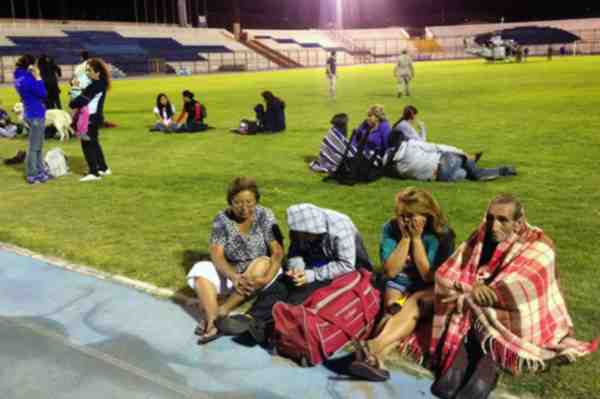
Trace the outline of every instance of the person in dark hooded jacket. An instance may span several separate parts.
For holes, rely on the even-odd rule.
[[[53,58],[46,55],[40,57],[38,64],[40,69],[42,79],[45,85],[47,93],[47,98],[45,102],[46,109],[62,109],[60,98],[60,94],[61,92],[59,87],[58,80],[62,75],[61,69],[56,64]]]
[[[273,93],[269,91],[265,91],[261,94],[266,104],[266,109],[261,122],[264,132],[273,132],[273,133],[282,131],[286,129],[285,114],[285,103],[280,99],[273,95]]]

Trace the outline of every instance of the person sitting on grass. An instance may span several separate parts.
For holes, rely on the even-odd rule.
[[[334,173],[340,164],[347,149],[349,142],[347,137],[348,115],[344,113],[334,115],[331,121],[331,127],[321,143],[320,149],[319,158],[311,162],[309,166],[314,172]]]
[[[177,128],[177,124],[173,120],[175,113],[175,107],[171,103],[165,93],[159,93],[156,100],[156,105],[153,110],[154,114],[157,119],[156,123],[150,131],[163,132],[174,132]]]
[[[400,327],[412,331],[419,320],[420,327],[400,343],[400,350],[411,354],[419,361],[425,360],[435,372],[436,379],[431,389],[433,394],[441,398],[487,398],[496,385],[499,368],[517,375],[526,370],[535,371],[545,369],[551,360],[564,360],[573,361],[597,350],[600,337],[591,342],[577,341],[573,336],[573,324],[560,288],[553,243],[543,230],[528,224],[522,203],[513,194],[499,194],[488,205],[483,221],[479,227],[436,272],[433,306],[418,306],[413,316]],[[358,358],[365,370],[372,369],[372,374],[364,373],[364,377],[380,374],[376,345],[361,343]],[[424,316],[432,311],[434,315],[433,322],[429,322]]]
[[[395,199],[394,218],[384,225],[382,239],[380,243],[380,256],[386,276],[385,305],[386,311],[391,314],[397,313],[412,294],[432,287],[434,271],[451,255],[454,249],[454,233],[448,225],[447,221],[438,203],[428,191],[413,187],[408,187],[397,193]]]
[[[281,262],[283,258],[282,237],[273,212],[269,209],[258,205],[260,198],[259,190],[255,180],[248,177],[237,177],[231,184],[227,193],[228,208],[218,214],[214,219],[210,242],[210,253],[211,261],[204,261],[196,263],[187,275],[188,284],[198,295],[200,310],[204,313],[205,321],[195,330],[200,337],[197,344],[203,344],[211,341],[223,335],[214,323],[218,318],[226,315],[233,309],[263,289],[269,286],[281,272]],[[219,294],[227,299],[219,306],[217,300]]]
[[[176,121],[177,127],[177,132],[186,132],[191,133],[204,131],[208,129],[208,125],[203,122],[207,116],[206,107],[204,106],[194,99],[194,94],[188,90],[184,90],[182,94],[184,105],[182,111]]]
[[[407,105],[404,109],[400,120],[393,126],[392,136],[399,135],[400,137],[399,142],[403,140],[409,140],[411,139],[419,141],[427,141],[427,131],[423,121],[417,121],[417,116],[418,112],[417,108],[412,105]],[[415,126],[418,126],[418,131],[416,130]]]
[[[419,312],[419,301],[433,299],[434,291],[433,283],[435,271],[454,251],[454,232],[449,226],[445,216],[436,200],[425,190],[413,187],[406,187],[395,196],[395,217],[384,225],[382,239],[380,243],[380,254],[386,279],[384,301],[384,317],[380,323],[379,334],[372,340],[360,343],[365,348],[359,347],[357,359],[351,364],[349,371],[355,376],[370,380],[381,381],[389,379],[389,373],[384,367],[384,356],[394,348],[400,339],[409,335],[415,327],[415,317]],[[367,351],[372,360],[359,356]]]
[[[263,104],[257,104],[254,108],[255,116],[255,120],[245,119],[241,119],[239,128],[231,129],[232,132],[237,133],[243,135],[253,135],[264,131],[264,127],[263,125],[265,118],[265,108]]]
[[[287,210],[287,219],[290,230],[290,245],[287,256],[286,273],[278,278],[271,286],[260,292],[255,302],[246,315],[244,319],[228,320],[231,327],[236,330],[232,335],[239,335],[248,331],[257,343],[266,344],[272,336],[274,324],[272,309],[275,303],[279,301],[294,304],[301,304],[316,290],[330,284],[335,278],[354,271],[358,267],[372,268],[359,231],[348,216],[332,210],[321,208],[311,204],[298,204],[290,206]]]
[[[262,127],[262,132],[267,132],[274,133],[283,131],[286,129],[285,106],[286,108],[285,102],[277,97],[270,91],[264,91],[261,95],[265,102],[265,111],[260,124]]]
[[[351,143],[357,149],[362,148],[363,155],[368,159],[373,159],[375,156],[378,164],[382,164],[387,151],[389,148],[389,144],[391,129],[390,125],[386,117],[383,106],[379,105],[373,105],[368,109],[367,118],[355,131]]]
[[[13,138],[17,135],[18,131],[18,126],[15,124],[13,124],[8,113],[3,109],[1,108],[2,104],[0,100],[0,138]]]

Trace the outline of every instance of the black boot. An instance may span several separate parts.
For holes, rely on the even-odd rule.
[[[460,346],[456,358],[448,370],[442,375],[437,377],[431,387],[431,393],[437,397],[443,399],[452,399],[459,391],[463,383],[468,367],[469,360],[467,351],[464,341]]]
[[[496,386],[498,379],[498,372],[497,365],[490,356],[485,355],[479,361],[474,372],[464,387],[459,392],[455,399],[487,399]]]

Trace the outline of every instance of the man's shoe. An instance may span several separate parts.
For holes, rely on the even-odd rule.
[[[103,171],[100,171],[98,172],[100,176],[107,176],[112,175],[112,172],[110,168]]]
[[[496,387],[499,375],[495,361],[488,355],[486,355],[479,360],[473,374],[468,381],[460,390],[455,398],[456,399],[486,399]]]
[[[49,176],[43,172],[40,172],[36,177],[37,180],[41,183],[45,183],[49,180]]]
[[[84,182],[101,180],[101,177],[93,174],[88,174],[80,179],[80,182]]]
[[[500,167],[500,174],[503,176],[513,176],[517,175],[517,172],[515,167],[511,166]]]
[[[27,176],[26,179],[27,183],[30,184],[36,184],[41,183],[38,179],[38,177],[36,176]]]

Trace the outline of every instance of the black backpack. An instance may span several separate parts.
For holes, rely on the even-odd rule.
[[[368,137],[368,132],[361,137],[358,143],[356,154],[353,156],[349,156],[351,145],[355,137],[360,131],[354,130],[342,159],[337,169],[322,180],[326,181],[333,180],[340,184],[349,185],[353,185],[357,183],[368,183],[376,180],[384,175],[384,168],[377,159],[378,158],[375,154],[369,158],[364,154],[364,150]]]

